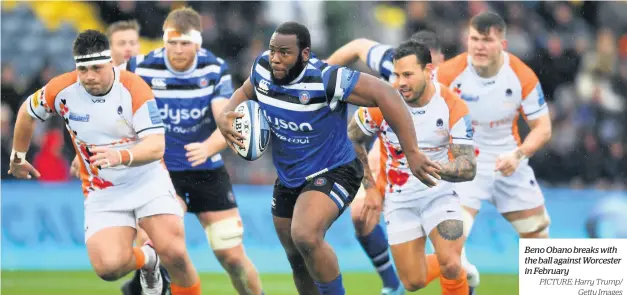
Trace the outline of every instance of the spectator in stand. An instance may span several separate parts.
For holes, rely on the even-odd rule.
[[[54,182],[69,181],[69,164],[67,159],[62,155],[63,143],[63,133],[58,128],[54,128],[47,131],[44,135],[40,152],[35,156],[33,164],[36,169],[41,173],[40,181],[47,182]]]

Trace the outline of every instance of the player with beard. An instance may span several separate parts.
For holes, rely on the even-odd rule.
[[[329,244],[324,241],[325,232],[350,204],[359,187],[364,171],[347,136],[347,104],[366,106],[378,106],[397,134],[406,153],[411,172],[427,186],[435,185],[433,178],[439,179],[437,165],[429,160],[417,149],[414,125],[404,124],[412,119],[404,102],[390,85],[372,76],[341,67],[329,65],[318,59],[310,51],[310,31],[304,26],[294,22],[287,22],[278,27],[271,38],[268,51],[259,56],[253,64],[250,77],[233,95],[217,123],[229,143],[241,146],[240,140],[242,136],[233,129],[232,120],[243,115],[232,111],[243,101],[254,100],[258,102],[263,113],[271,126],[273,160],[279,177],[275,183],[272,206],[273,220],[279,238],[284,248],[293,271],[294,279],[299,294],[345,294],[337,258]]]
[[[170,12],[163,23],[164,38],[164,46],[149,53],[132,58],[127,63],[127,70],[135,73],[144,79],[152,88],[166,131],[166,149],[164,161],[174,185],[178,198],[186,212],[194,213],[205,232],[208,243],[216,258],[227,272],[236,291],[241,295],[256,295],[263,294],[261,282],[256,268],[246,254],[243,243],[244,230],[229,176],[220,153],[227,145],[221,133],[216,130],[215,120],[233,92],[231,76],[227,62],[202,47],[202,25],[200,16],[193,8],[182,7]],[[145,273],[143,272],[128,284],[132,292],[124,295],[135,295]]]
[[[387,186],[386,180],[385,169],[388,156],[382,143],[377,136],[368,154],[368,160],[374,179],[378,182],[376,186],[372,186],[367,189],[361,186],[350,208],[352,221],[355,227],[357,239],[381,277],[383,284],[382,295],[395,295],[405,294],[389,257],[389,247],[386,235],[378,219],[371,218],[368,223],[361,218],[361,213],[367,194],[383,194],[375,188]],[[335,51],[326,61],[330,64],[336,64],[342,66],[348,65],[358,60],[377,73],[382,79],[391,83],[396,78],[393,74],[394,68],[393,62],[394,46],[382,44],[372,40],[361,38],[352,41]],[[428,30],[420,30],[412,35],[410,39],[415,40],[427,46],[431,52],[432,68],[437,68],[444,59],[439,40],[435,32]],[[462,264],[467,274],[471,295],[479,282],[479,273],[476,267],[469,262],[463,250],[462,253]],[[438,261],[434,254],[426,256],[429,267],[428,282],[441,277]],[[441,285],[442,289],[446,291],[446,285]]]
[[[550,217],[544,205],[544,197],[527,160],[550,140],[552,127],[549,111],[540,81],[534,72],[520,59],[507,51],[506,24],[502,17],[492,12],[485,12],[473,17],[470,22],[467,43],[468,52],[463,53],[441,64],[435,75],[438,81],[457,93],[466,101],[473,119],[472,124],[475,131],[475,143],[477,158],[477,177],[472,181],[457,184],[465,210],[465,233],[470,232],[475,217],[484,201],[492,203],[505,219],[510,222],[521,238],[549,238]],[[522,115],[531,130],[523,141],[518,132],[518,117]]]
[[[453,183],[472,180],[476,170],[472,140],[472,129],[467,106],[460,98],[445,87],[431,82],[431,55],[427,46],[411,39],[401,44],[394,52],[394,85],[402,95],[410,109],[414,125],[420,132],[417,136],[419,149],[441,165],[440,174],[442,179],[437,186],[429,188],[412,177],[407,168],[406,161],[395,132],[391,129],[378,108],[360,108],[349,125],[349,136],[355,147],[358,157],[366,164],[363,184],[368,191],[361,213],[361,219],[368,224],[372,219],[379,221],[383,200],[380,191],[385,195],[384,215],[393,256],[403,285],[410,291],[415,291],[427,285],[429,268],[433,267],[424,255],[427,234],[435,247],[437,261],[436,268],[442,272],[441,281],[444,295],[465,295],[469,293],[467,278],[461,263],[461,251],[465,238],[463,234],[462,209],[459,198],[454,190]],[[377,181],[378,189],[371,189],[375,180],[367,163],[366,143],[376,134],[384,145],[383,153],[387,154],[386,165],[379,177],[387,177],[387,182]]]

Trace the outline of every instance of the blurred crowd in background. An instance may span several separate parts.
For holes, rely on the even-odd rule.
[[[104,28],[113,21],[135,19],[141,24],[142,54],[162,45],[162,23],[170,9],[185,5],[193,7],[202,14],[203,46],[229,62],[236,88],[247,78],[254,58],[265,50],[274,28],[283,21],[296,20],[310,27],[314,52],[321,57],[327,56],[342,45],[355,38],[364,37],[388,44],[398,44],[419,29],[427,28],[436,31],[441,39],[446,57],[450,58],[464,51],[467,22],[474,15],[486,10],[492,10],[502,15],[508,24],[508,50],[528,63],[538,75],[550,106],[553,123],[553,137],[549,144],[530,160],[537,176],[545,185],[615,189],[625,189],[627,184],[627,128],[627,34],[627,1],[607,2],[586,1],[552,2],[531,1],[519,2],[404,2],[318,2],[314,1],[262,2],[197,2],[169,1],[147,2],[122,1],[92,2],[3,2],[1,15],[2,139],[2,178],[6,179],[16,111],[25,98],[56,75],[75,69],[70,47],[77,32],[89,28]],[[47,181],[70,181],[69,164],[75,153],[65,133],[63,121],[51,120],[38,126],[28,156]],[[242,160],[229,151],[224,151],[224,157],[234,183],[272,184],[276,177],[270,153],[252,163]],[[354,65],[365,71],[364,65]]]

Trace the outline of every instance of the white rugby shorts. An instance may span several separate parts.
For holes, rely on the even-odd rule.
[[[533,170],[527,163],[521,163],[517,170],[509,177],[504,176],[499,172],[493,172],[494,168],[488,169],[478,169],[477,174],[473,181],[455,183],[455,191],[459,193],[462,205],[477,210],[481,209],[481,201],[487,201],[491,203],[495,206],[499,213],[505,213],[526,210],[538,207],[544,204],[544,197],[535,177]]]
[[[386,196],[384,203],[384,215],[388,237],[389,245],[395,245],[411,241],[426,236],[440,223],[447,220],[458,220],[463,221],[462,216],[462,209],[458,195],[453,190],[447,190],[432,196],[426,196],[411,200],[401,201],[395,201]]]
[[[84,212],[85,242],[96,232],[106,228],[125,226],[136,228],[137,221],[144,217],[162,214],[171,214],[182,217],[184,213],[182,208],[176,198],[176,194],[168,173],[165,169],[160,169],[146,173],[133,182],[111,187],[101,190],[90,192],[84,203],[85,208]]]

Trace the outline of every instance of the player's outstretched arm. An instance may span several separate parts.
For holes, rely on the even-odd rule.
[[[366,194],[366,198],[359,217],[368,225],[373,226],[378,222],[383,205],[383,199],[379,191],[377,190],[375,180],[369,162],[366,146],[367,143],[375,133],[372,133],[374,128],[364,127],[364,121],[360,119],[366,115],[358,113],[357,115],[353,117],[348,127],[348,135],[359,159],[363,163],[364,171],[364,176],[362,180],[363,188]],[[360,110],[357,112],[366,112],[368,111]],[[369,130],[367,134],[365,130]],[[358,122],[358,117],[361,122]]]
[[[375,187],[375,180],[371,169],[369,163],[367,149],[366,144],[372,138],[368,134],[364,133],[358,125],[354,116],[350,122],[348,126],[348,136],[352,143],[358,158],[363,163],[364,171],[364,178],[362,179],[362,183],[365,189],[367,189]]]
[[[474,147],[473,145],[459,144],[451,144],[449,148],[454,159],[451,161],[441,166],[440,175],[443,180],[451,182],[461,182],[473,180],[476,174],[476,161]]]
[[[28,99],[22,104],[18,112],[14,129],[13,142],[13,149],[11,155],[9,174],[10,174],[18,178],[27,179],[34,177],[39,178],[40,174],[31,164],[26,161],[25,156],[29,148],[31,139],[33,135],[36,123],[34,118],[28,113],[27,109],[32,100]]]
[[[233,94],[219,116],[216,119],[216,124],[230,147],[234,143],[243,148],[243,142],[242,144],[239,139],[243,139],[243,135],[239,133],[232,127],[232,123],[235,118],[241,117],[244,115],[233,111],[241,103],[254,97],[254,88],[251,82],[249,77],[249,79],[245,80],[242,86],[237,89]]]
[[[435,181],[429,177],[429,175],[437,179],[441,179],[438,174],[439,166],[437,163],[431,161],[422,153],[418,149],[416,133],[411,115],[404,101],[396,90],[387,83],[380,80],[371,75],[365,73],[361,73],[352,93],[348,99],[349,103],[362,106],[374,106],[379,107],[383,116],[386,121],[398,136],[403,152],[414,175],[423,183],[431,187],[436,185]]]
[[[354,62],[358,59],[365,63],[367,62],[367,58],[369,50],[374,46],[378,44],[377,42],[363,38],[359,38],[361,39],[356,39],[346,44],[334,52],[329,58],[325,60],[328,64],[337,65],[343,66],[348,65]]]

